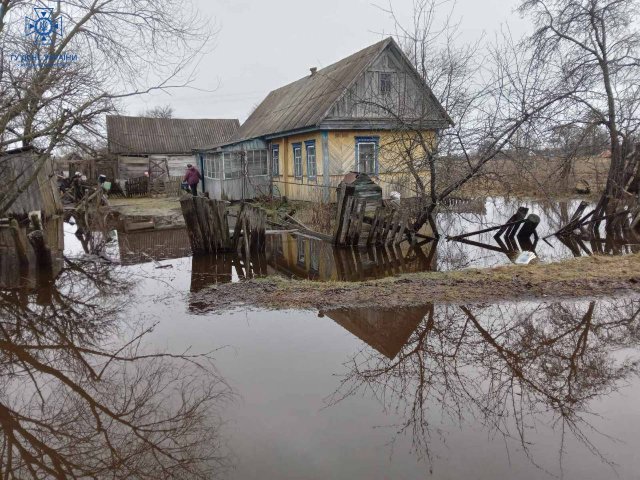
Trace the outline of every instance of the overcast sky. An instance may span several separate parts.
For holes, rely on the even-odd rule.
[[[189,118],[238,118],[243,122],[249,113],[270,91],[307,75],[311,66],[324,67],[381,39],[393,30],[393,21],[375,5],[388,5],[387,1],[351,0],[192,0],[203,14],[213,19],[220,30],[212,49],[198,64],[196,87],[213,91],[209,93],[185,89],[175,90],[169,95],[162,93],[136,98],[125,105],[128,114],[135,115],[150,107],[168,104],[172,105],[176,117]],[[491,39],[502,26],[508,25],[515,37],[525,31],[528,25],[514,13],[515,0],[457,0],[455,16],[460,22],[460,41],[475,42],[484,34]],[[412,14],[412,0],[393,0],[393,7],[397,14],[409,20]]]

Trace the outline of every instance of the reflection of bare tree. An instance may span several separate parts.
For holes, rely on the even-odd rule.
[[[0,477],[8,479],[39,478],[213,478],[226,464],[216,426],[215,406],[231,397],[230,390],[214,370],[211,355],[174,355],[150,352],[142,344],[152,327],[124,322],[120,317],[133,285],[116,272],[99,265],[82,265],[68,261],[48,295],[48,302],[35,302],[31,295],[15,292],[0,292]]]
[[[349,370],[331,399],[332,404],[356,393],[369,392],[378,398],[388,410],[400,412],[404,420],[399,432],[411,434],[417,451],[430,458],[431,433],[438,431],[435,419],[441,415],[460,424],[470,420],[480,423],[492,432],[518,441],[526,453],[530,456],[531,427],[539,422],[550,422],[561,434],[561,457],[566,434],[570,432],[591,451],[605,460],[592,440],[595,431],[589,421],[589,405],[591,401],[617,390],[624,380],[639,372],[638,361],[613,359],[612,352],[628,347],[636,347],[640,341],[640,301],[617,300],[576,304],[562,303],[537,305],[531,304],[497,305],[489,307],[467,307],[435,306],[425,317],[395,358],[390,359],[370,349],[362,350],[346,364]]]

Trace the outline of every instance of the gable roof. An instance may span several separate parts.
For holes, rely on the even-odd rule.
[[[123,116],[107,116],[107,127],[108,149],[111,154],[172,154],[189,153],[194,149],[202,145],[213,142],[224,142],[231,138],[238,130],[240,126],[239,119],[173,119]]]
[[[420,306],[391,307],[378,309],[373,309],[365,307],[341,308],[324,311],[325,315],[362,340],[370,346],[390,359],[394,359],[409,339],[420,323],[428,314],[432,307],[428,305]]]
[[[227,144],[265,136],[288,132],[310,127],[318,127],[327,116],[333,106],[358,78],[382,53],[386,48],[391,46],[397,50],[410,70],[414,72],[416,78],[428,94],[434,105],[439,122],[444,125],[453,123],[450,118],[395,41],[389,37],[347,57],[312,74],[271,92],[253,112]],[[209,142],[214,146],[220,146],[221,143]]]

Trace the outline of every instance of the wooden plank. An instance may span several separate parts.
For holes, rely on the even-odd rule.
[[[224,202],[220,201],[216,201],[219,220],[220,220],[222,237],[225,248],[231,248],[230,243],[230,235],[228,221],[228,211]]]
[[[189,196],[185,196],[180,199],[181,208],[189,236],[192,251],[194,255],[205,253],[203,246],[203,240],[201,231],[198,224],[198,219],[194,204],[194,197]]]
[[[498,230],[494,237],[499,237],[509,231],[512,226],[513,222],[517,222],[525,219],[528,212],[528,207],[519,207],[516,213],[510,217],[508,221],[497,229]],[[467,236],[472,235],[476,233],[486,233],[483,231],[465,235]],[[454,238],[465,238],[465,236],[458,236]]]
[[[338,238],[337,245],[345,245],[351,220],[351,212],[355,199],[352,197],[347,197],[347,198],[343,207],[342,224]]]
[[[384,229],[381,236],[381,243],[386,245],[388,243],[387,241],[389,234],[390,231],[393,225],[395,210],[391,209],[390,210],[385,218],[385,222]]]
[[[218,220],[217,209],[213,201],[204,197],[202,202],[205,209],[207,219],[211,233],[211,237],[210,244],[213,252],[222,250],[224,247],[222,240],[222,234],[220,224]]]
[[[248,214],[243,217],[242,224],[243,235],[244,254],[246,259],[245,262],[246,271],[249,272],[250,270],[250,254],[249,235],[249,231],[247,218]]]
[[[403,211],[400,218],[400,227],[397,233],[395,240],[395,244],[398,244],[402,242],[407,224],[408,219],[407,216],[407,212]]]
[[[206,210],[206,206],[204,204],[204,199],[201,197],[193,197],[193,203],[202,237],[203,243],[203,247],[206,252],[211,252],[213,248],[212,247],[212,234]]]
[[[379,217],[381,209],[381,206],[378,205],[375,210],[373,219],[367,240],[367,246],[371,245],[375,238],[375,235],[377,227],[379,223]]]
[[[394,244],[396,236],[400,228],[401,220],[401,213],[396,209],[393,219],[392,224],[387,241],[388,244]]]
[[[361,235],[362,237],[362,232],[363,222],[366,211],[367,204],[367,200],[363,199],[360,206],[360,210],[358,219],[357,230],[357,236],[354,240],[354,245],[358,245],[360,243]]]
[[[337,191],[337,210],[336,223],[334,228],[333,243],[339,245],[343,226],[343,220],[345,205],[345,185],[341,184]]]
[[[124,229],[126,233],[132,232],[134,231],[154,229],[155,227],[155,222],[152,220],[142,222],[131,222],[125,221],[124,225]]]
[[[360,203],[359,200],[354,198],[353,200],[351,212],[349,216],[349,221],[350,221],[348,233],[346,242],[349,246],[354,244],[354,238],[356,234],[358,218],[358,207]]]
[[[233,251],[237,251],[240,237],[240,233],[242,229],[242,222],[244,218],[245,212],[245,203],[241,203],[240,211],[237,217],[232,238],[232,247]]]

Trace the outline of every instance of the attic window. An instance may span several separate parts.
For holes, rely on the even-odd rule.
[[[392,85],[392,78],[391,73],[387,73],[381,72],[379,75],[379,90],[381,95],[387,95],[391,93]]]

